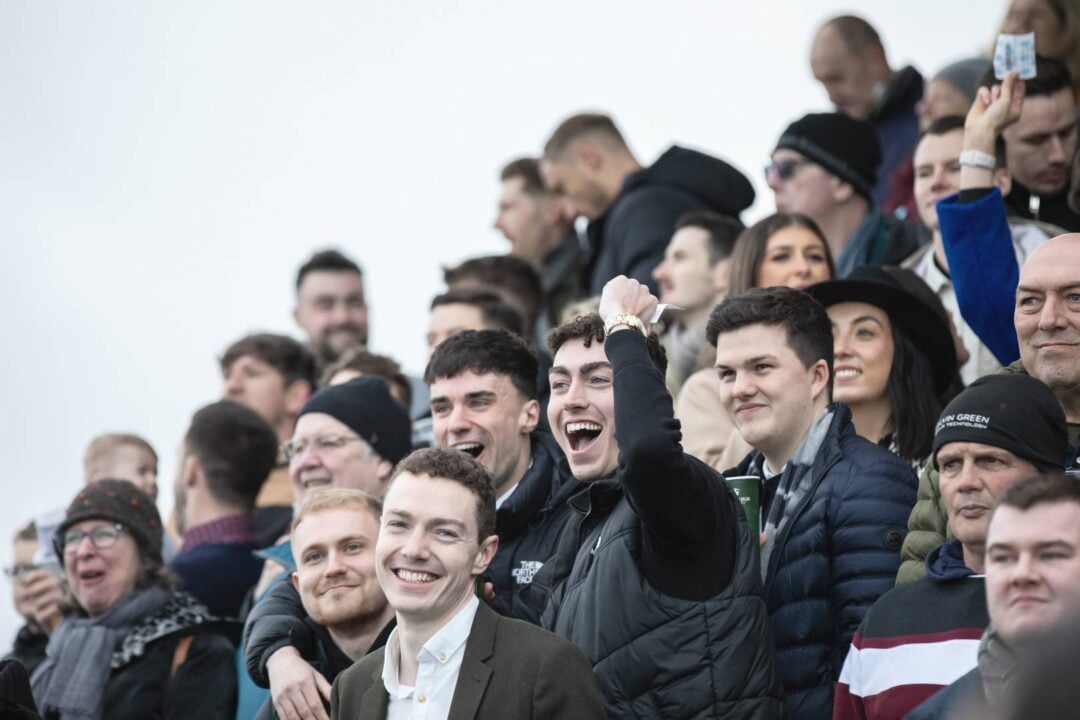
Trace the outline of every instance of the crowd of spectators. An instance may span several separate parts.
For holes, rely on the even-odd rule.
[[[740,215],[756,198],[746,174],[720,158],[674,145],[644,166],[609,115],[583,112],[561,120],[532,156],[504,166],[495,222],[511,249],[442,269],[446,288],[431,300],[422,378],[401,371],[420,359],[387,357],[369,346],[364,271],[337,248],[314,251],[296,272],[294,320],[305,340],[263,332],[239,338],[220,354],[221,397],[195,411],[180,442],[171,514],[158,513],[158,454],[138,433],[107,432],[87,443],[81,492],[17,530],[9,576],[22,625],[0,670],[0,716],[26,719],[232,718],[791,718],[1073,718],[1078,696],[1064,669],[1080,660],[1080,158],[1077,147],[1080,76],[1080,5],[1074,0],[1012,0],[1000,29],[1036,36],[1035,77],[997,76],[989,58],[958,59],[925,80],[915,67],[893,68],[878,30],[856,15],[832,17],[813,34],[808,66],[836,109],[794,118],[772,146],[765,173],[776,211],[746,228]]]

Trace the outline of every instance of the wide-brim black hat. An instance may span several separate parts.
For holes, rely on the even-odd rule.
[[[872,305],[885,311],[891,322],[901,328],[916,347],[926,355],[932,365],[934,386],[939,395],[945,392],[951,384],[958,369],[955,344],[947,320],[920,298],[906,289],[893,277],[882,268],[864,266],[855,268],[847,278],[826,281],[812,285],[806,291],[827,308],[843,302],[860,302]]]

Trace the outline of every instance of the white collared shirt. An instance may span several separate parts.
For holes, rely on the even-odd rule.
[[[466,605],[424,644],[417,657],[418,665],[415,687],[399,684],[400,646],[397,627],[393,630],[387,642],[382,675],[384,685],[389,697],[387,720],[447,720],[466,645],[480,601],[473,595]]]
[[[500,509],[504,502],[515,492],[517,488],[520,484],[520,482],[514,485],[507,491],[497,498],[496,499],[496,510]]]

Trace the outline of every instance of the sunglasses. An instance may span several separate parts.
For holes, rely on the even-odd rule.
[[[769,163],[764,169],[766,180],[769,180],[774,173],[781,180],[786,181],[791,179],[799,167],[811,163],[805,159],[786,158]]]

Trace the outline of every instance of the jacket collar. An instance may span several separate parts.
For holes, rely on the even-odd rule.
[[[449,713],[448,720],[471,720],[475,718],[493,671],[488,662],[493,655],[498,615],[484,603],[479,603],[466,645]],[[371,683],[361,700],[359,718],[381,718],[387,715],[389,698],[382,680],[382,663],[373,663]]]
[[[580,486],[560,461],[561,455],[552,436],[547,431],[537,430],[532,433],[530,466],[511,496],[507,498],[497,512],[496,531],[502,542],[521,534],[537,515],[561,503]]]

